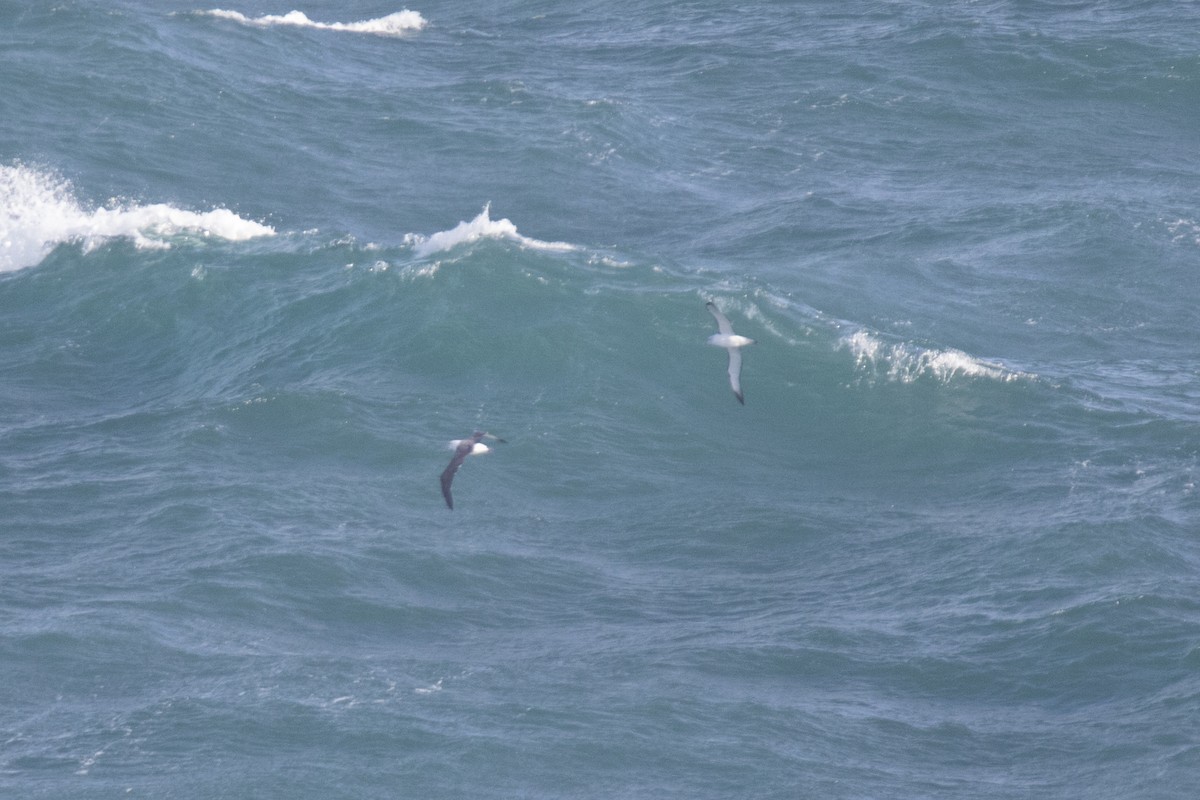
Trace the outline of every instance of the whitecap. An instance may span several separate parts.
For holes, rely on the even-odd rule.
[[[408,10],[399,11],[379,18],[349,23],[323,23],[312,20],[303,12],[295,10],[283,15],[266,15],[255,18],[250,18],[240,12],[221,9],[213,9],[202,13],[248,25],[259,27],[281,26],[304,27],[325,30],[364,33],[387,36],[401,36],[410,32],[422,30],[427,23],[419,12]]]
[[[1025,373],[981,360],[962,351],[951,348],[944,349],[928,348],[904,342],[888,342],[864,329],[858,329],[839,340],[839,346],[849,350],[859,368],[884,373],[888,379],[910,384],[922,377],[931,377],[944,383],[958,377],[991,379],[1006,382],[1031,377]]]
[[[1172,236],[1172,241],[1177,243],[1188,241],[1200,245],[1200,224],[1193,220],[1181,218],[1175,221],[1167,223],[1168,230]]]
[[[404,238],[406,243],[413,246],[415,255],[422,258],[437,252],[446,251],[462,244],[474,242],[483,239],[500,239],[512,241],[533,249],[557,251],[570,251],[576,249],[573,245],[561,242],[546,242],[521,235],[514,224],[508,219],[494,220],[490,219],[490,203],[485,205],[480,214],[470,221],[462,221],[452,229],[435,233],[426,237],[416,234],[410,234]]]
[[[17,270],[38,264],[60,243],[75,242],[89,251],[114,238],[127,238],[140,248],[169,248],[171,238],[183,235],[194,235],[237,241],[276,234],[272,227],[240,217],[227,209],[219,208],[204,212],[189,211],[166,204],[136,205],[114,203],[104,208],[89,210],[79,205],[67,180],[17,163],[12,166],[0,165],[0,272]]]

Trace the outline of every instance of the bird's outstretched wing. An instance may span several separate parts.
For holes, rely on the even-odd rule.
[[[451,492],[451,484],[456,473],[463,462],[476,443],[472,440],[465,440],[456,447],[455,453],[449,464],[441,475],[440,481],[443,496],[449,509],[453,510],[453,502]]]
[[[733,331],[730,322],[716,306],[712,301],[706,302],[706,307],[715,318],[717,322],[719,333],[726,335],[732,335]]]
[[[740,349],[732,347],[728,348],[729,358],[728,373],[731,387],[740,404],[745,405],[744,396],[740,384],[740,373],[742,361]]]

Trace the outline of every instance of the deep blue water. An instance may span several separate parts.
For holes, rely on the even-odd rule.
[[[226,5],[68,2],[0,4],[0,795],[17,798],[1193,798],[1200,792],[1200,153],[1200,5],[1189,2],[486,3]],[[706,301],[716,302],[745,337],[742,407],[731,392]],[[478,428],[507,439],[459,470],[449,511],[437,484],[456,440]]]

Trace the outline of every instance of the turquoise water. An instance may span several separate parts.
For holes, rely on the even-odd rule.
[[[1199,6],[1191,3],[534,3],[314,4],[305,7],[66,2],[0,5],[0,433],[0,794],[7,797],[1190,798],[1200,791],[1200,403]],[[744,350],[742,407],[731,393],[707,300],[757,343]],[[437,485],[455,440],[479,428],[507,439],[459,470],[450,512]]]

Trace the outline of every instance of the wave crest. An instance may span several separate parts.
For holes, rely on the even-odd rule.
[[[405,238],[405,243],[413,246],[415,256],[422,258],[437,252],[446,251],[462,244],[475,242],[481,239],[501,239],[516,242],[523,246],[535,249],[565,252],[575,250],[575,246],[568,243],[558,242],[546,242],[521,235],[514,224],[508,219],[494,220],[490,219],[490,203],[471,221],[462,221],[452,229],[435,233],[426,237],[418,234],[408,234]]]
[[[851,352],[858,367],[884,373],[888,379],[910,384],[923,377],[931,377],[942,382],[947,382],[956,377],[981,378],[1008,382],[1030,377],[1026,373],[1010,370],[1003,366],[986,362],[955,349],[931,349],[900,342],[889,343],[862,328],[840,339],[839,345]]]
[[[295,10],[283,15],[266,15],[255,18],[250,18],[240,12],[221,9],[213,9],[203,13],[219,18],[230,20],[246,25],[261,27],[281,26],[304,27],[325,30],[364,33],[387,36],[401,36],[410,32],[422,30],[427,23],[420,13],[406,9],[379,18],[349,23],[323,23],[312,20],[303,12]]]
[[[60,178],[22,165],[0,166],[0,273],[37,265],[59,244],[70,242],[81,243],[86,252],[113,238],[128,238],[139,248],[169,248],[171,237],[188,234],[238,241],[275,234],[274,228],[240,217],[230,210],[220,208],[205,212],[193,212],[164,204],[140,205],[119,205],[93,210],[84,209],[74,197],[70,183]]]

